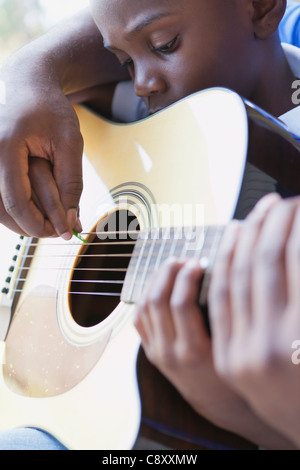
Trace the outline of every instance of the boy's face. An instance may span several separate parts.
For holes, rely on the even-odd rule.
[[[255,40],[245,0],[92,0],[91,4],[94,17],[104,40],[105,46],[116,55],[123,67],[127,67],[134,82],[136,94],[143,98],[151,114],[196,91],[214,86],[222,86],[233,89],[247,97],[251,92],[255,78],[258,74],[255,63]]]

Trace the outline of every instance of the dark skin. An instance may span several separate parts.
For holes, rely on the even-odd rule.
[[[103,37],[106,48],[115,54],[121,64],[127,67],[134,83],[136,94],[144,100],[151,114],[194,92],[209,86],[226,86],[232,88],[278,116],[291,108],[290,88],[293,77],[283,55],[277,35],[273,34],[283,10],[284,2],[267,2],[233,1],[229,2],[192,0],[171,2],[167,1],[94,0],[92,4],[94,17]],[[288,440],[270,427],[254,413],[245,401],[222,380],[215,371],[211,341],[207,334],[197,303],[200,282],[203,272],[197,262],[182,263],[171,259],[155,275],[148,291],[137,308],[135,324],[140,334],[147,357],[173,384],[197,412],[216,424],[239,434],[265,447],[276,448],[287,448],[292,447]],[[272,82],[272,89],[269,93],[272,74],[277,77]],[[269,24],[272,16],[273,27]]]
[[[0,189],[3,203],[0,215],[2,222],[16,230],[39,236],[59,235],[69,239],[73,226],[80,228],[77,216],[81,187],[81,173],[80,168],[82,145],[78,123],[69,102],[76,101],[90,101],[99,87],[109,86],[111,99],[114,84],[130,75],[134,83],[136,94],[144,99],[151,114],[196,91],[213,86],[230,87],[276,116],[291,109],[291,83],[294,79],[282,52],[276,30],[285,8],[285,1],[281,0],[171,0],[92,0],[92,12],[107,49],[101,47],[101,40],[89,16],[84,23],[81,36],[74,31],[72,38],[74,56],[65,61],[63,47],[48,49],[44,43],[38,43],[37,56],[33,56],[38,78],[35,82],[43,99],[38,100],[36,95],[20,109],[18,98],[12,98],[3,114],[13,120],[14,140],[6,127],[0,136],[0,141],[7,144],[1,154],[0,173],[9,177],[0,179]],[[195,307],[195,294],[203,272],[198,266],[182,265],[176,262],[163,268],[140,307],[136,322],[148,356],[175,385],[196,410],[219,425],[236,432],[267,447],[290,448],[289,441],[271,429],[253,414],[247,403],[220,380],[214,370],[211,343],[205,332],[199,312]],[[193,342],[185,329],[178,328],[187,309],[190,313],[192,329]],[[13,61],[2,72],[1,78],[8,81],[15,69]],[[69,136],[65,147],[58,117],[63,119],[65,126],[63,134]],[[23,85],[31,81],[33,72],[25,68],[26,72]],[[46,54],[50,67],[45,60],[34,59]],[[239,420],[233,420],[232,410],[236,410]],[[110,98],[104,107],[109,113]],[[49,162],[54,166],[54,173],[50,172]],[[64,187],[72,188],[65,196]],[[39,157],[32,161],[27,155]],[[16,156],[12,164],[10,158],[12,154]],[[28,177],[28,162],[32,168]],[[36,109],[33,102],[42,104]],[[51,128],[51,137],[45,133]],[[118,61],[126,67],[118,67]],[[92,54],[86,58],[89,49]]]
[[[4,82],[6,89],[6,103],[0,107],[0,222],[8,228],[21,234],[40,237],[61,236],[67,240],[72,237],[72,228],[82,230],[78,216],[80,199],[82,188],[82,152],[83,144],[78,121],[71,103],[93,101],[95,108],[104,114],[108,115],[114,88],[116,82],[129,78],[126,70],[122,71],[113,55],[104,49],[100,34],[88,10],[86,10],[57,26],[16,53],[0,70],[0,80]]]
[[[277,34],[272,35],[284,11],[284,1],[263,1],[259,2],[230,0],[225,2],[214,0],[208,2],[196,0],[178,1],[143,1],[139,2],[120,0],[116,9],[116,1],[109,2],[92,0],[92,10],[107,49],[114,53],[120,62],[127,67],[134,82],[136,94],[144,99],[151,113],[163,108],[196,91],[216,86],[223,86],[233,89],[275,115],[283,114],[291,108],[290,88],[293,77],[284,57]],[[272,27],[268,25],[267,32],[263,24],[273,19]]]
[[[7,103],[0,106],[0,222],[18,233],[39,237],[60,236],[70,240],[73,226],[80,231],[79,204],[82,187],[82,173],[81,166],[82,140],[78,123],[71,102],[93,102],[96,109],[109,116],[114,87],[117,82],[133,76],[131,64],[121,70],[114,55],[103,48],[101,36],[88,11],[77,15],[19,51],[0,71],[0,79],[6,83]],[[153,113],[194,91],[213,86],[225,86],[233,89],[275,115],[281,115],[291,107],[290,88],[293,77],[282,52],[276,30],[285,8],[285,0],[248,0],[176,1],[150,2],[151,9],[168,12],[171,7],[172,14],[155,23],[160,28],[150,36],[155,24],[142,29],[129,44],[123,44],[124,38],[112,35],[113,22],[124,22],[131,11],[131,18],[137,18],[135,7],[149,12],[149,2],[118,2],[118,11],[113,12],[114,0],[109,6],[109,22],[101,12],[102,1],[93,0],[92,5],[95,18],[107,44],[119,48],[122,54],[116,54],[121,61],[133,60],[136,69],[134,78],[136,93],[144,98]],[[148,52],[138,45],[144,45],[148,34],[155,43]],[[30,155],[44,160],[35,160],[33,170],[29,173],[31,162]],[[146,78],[150,69],[157,75]],[[36,173],[39,180],[36,184]]]

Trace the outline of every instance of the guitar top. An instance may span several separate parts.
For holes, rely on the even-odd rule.
[[[262,178],[261,170],[267,170],[260,160],[259,183],[255,182],[255,201],[248,195],[254,180],[244,169],[257,162],[251,135],[260,135],[249,122],[249,111],[241,98],[229,90],[213,89],[192,96],[149,118],[133,124],[113,124],[80,107],[76,109],[85,143],[84,158],[84,190],[81,203],[81,216],[86,244],[74,237],[73,241],[21,239],[14,268],[0,299],[0,314],[8,318],[2,323],[3,340],[0,344],[3,364],[0,376],[0,430],[22,427],[36,427],[49,432],[69,449],[133,449],[140,436],[167,448],[179,449],[256,448],[253,444],[213,426],[194,412],[171,386],[145,358],[133,322],[134,304],[142,294],[150,276],[169,256],[199,259],[210,272],[224,227],[238,212],[241,218],[265,192],[276,189],[276,178],[284,173],[282,184],[294,192],[298,191],[296,177],[291,183],[286,173],[281,171],[278,157],[275,172]],[[288,143],[292,164],[298,166],[298,150],[285,131],[281,135],[270,125],[270,133]]]

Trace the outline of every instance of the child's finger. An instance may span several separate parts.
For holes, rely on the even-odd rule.
[[[297,198],[293,222],[286,250],[286,273],[287,295],[288,301],[292,312],[299,317],[300,305],[300,235],[300,199]]]
[[[192,260],[185,263],[178,273],[174,284],[174,288],[170,300],[172,316],[176,333],[176,337],[181,341],[187,344],[201,344],[208,341],[208,337],[199,306],[199,300],[201,280],[203,276],[203,270],[198,261]]]
[[[228,226],[222,239],[215,263],[213,268],[208,300],[209,310],[209,315],[211,327],[215,362],[218,369],[224,370],[227,361],[228,347],[231,337],[231,328],[232,328],[230,288],[228,280],[235,247],[237,241],[240,228],[240,223],[234,221]]]
[[[149,284],[138,305],[138,311],[139,321],[143,323],[143,327],[149,341],[155,342],[160,345],[166,342],[167,337],[168,341],[172,341],[175,335],[173,322],[170,313],[170,299],[173,289],[175,278],[181,266],[181,264],[174,260],[167,260],[154,274]]]
[[[296,200],[290,200],[284,201],[274,207],[267,216],[261,231],[253,256],[253,318],[255,324],[265,328],[272,324],[274,316],[280,316],[284,314],[287,299],[287,295],[285,278],[286,274],[285,269],[285,253],[293,220],[296,207]]]
[[[231,297],[232,321],[232,333],[235,339],[241,340],[249,335],[249,331],[251,326],[253,311],[252,299],[253,289],[252,282],[253,274],[253,254],[263,225],[267,215],[272,209],[282,199],[276,194],[270,194],[261,200],[247,218],[240,233],[235,249],[229,278]]]

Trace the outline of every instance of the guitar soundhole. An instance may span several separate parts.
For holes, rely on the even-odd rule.
[[[83,327],[92,327],[106,319],[119,304],[124,280],[140,227],[136,218],[132,213],[126,210],[117,210],[100,221],[87,239],[88,244],[84,245],[78,256],[70,285],[69,304],[72,315],[77,324]]]

